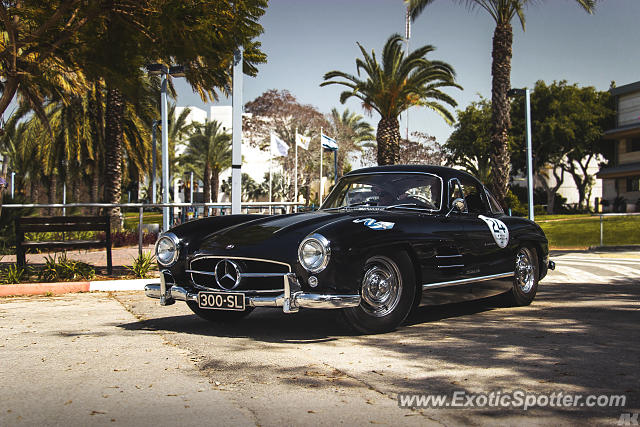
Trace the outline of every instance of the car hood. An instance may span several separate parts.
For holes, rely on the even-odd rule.
[[[358,211],[318,211],[306,213],[272,216],[243,223],[223,229],[210,235],[202,241],[198,252],[220,254],[220,251],[229,256],[236,255],[264,257],[266,249],[274,255],[283,250],[296,252],[299,243],[303,238],[317,230],[321,232],[332,226],[353,221],[357,219],[372,218],[377,220],[386,221],[392,216],[397,217],[398,212],[356,210]]]

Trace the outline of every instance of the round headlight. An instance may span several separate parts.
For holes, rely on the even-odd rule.
[[[329,261],[330,253],[329,241],[323,236],[319,234],[313,234],[302,241],[298,250],[298,258],[301,265],[308,271],[313,273],[317,273],[325,269]]]
[[[156,254],[156,258],[160,264],[166,267],[172,265],[177,261],[179,254],[179,240],[175,234],[171,233],[166,233],[160,237],[156,244],[155,250]]]

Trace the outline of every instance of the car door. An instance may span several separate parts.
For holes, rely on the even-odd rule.
[[[474,249],[473,244],[467,237],[465,223],[470,219],[463,208],[462,212],[453,208],[453,201],[458,198],[463,198],[462,188],[457,180],[453,179],[444,185],[443,214],[429,218],[429,227],[430,233],[436,240],[434,251],[423,266],[422,275],[425,279],[423,287],[422,304],[441,304],[473,299],[472,285],[469,281],[469,263]]]
[[[467,209],[467,219],[465,223],[465,233],[473,247],[469,257],[469,272],[477,276],[479,280],[473,287],[474,294],[490,294],[495,293],[499,290],[510,286],[510,279],[502,276],[513,271],[509,249],[509,231],[507,225],[499,219],[500,214],[492,211],[485,188],[478,182],[470,177],[461,177],[460,181]]]

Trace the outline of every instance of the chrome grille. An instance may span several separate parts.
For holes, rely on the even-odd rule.
[[[276,261],[252,258],[234,257],[204,256],[190,260],[189,269],[185,271],[190,274],[192,281],[196,287],[227,292],[262,293],[279,293],[283,292],[284,286],[284,276],[292,270],[288,264]],[[237,264],[239,268],[241,276],[241,280],[237,287],[231,290],[221,288],[216,281],[215,274],[216,265],[223,260],[230,260]]]

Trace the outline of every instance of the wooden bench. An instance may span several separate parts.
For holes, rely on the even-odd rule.
[[[16,256],[18,265],[23,267],[26,263],[26,250],[31,249],[51,249],[62,250],[75,249],[106,248],[107,254],[107,274],[112,275],[112,263],[110,221],[110,216],[61,216],[59,217],[21,217],[16,219]],[[92,231],[105,232],[105,240],[59,240],[39,241],[25,240],[25,233],[38,232],[76,232],[78,231]]]

